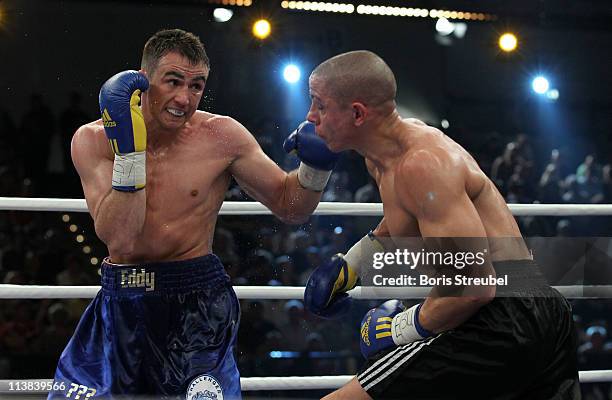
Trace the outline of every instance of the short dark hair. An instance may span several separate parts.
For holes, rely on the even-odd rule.
[[[325,61],[315,68],[311,75],[322,78],[325,83],[327,91],[338,101],[342,103],[357,101],[361,101],[370,106],[377,106],[395,100],[397,88],[395,76],[390,68],[381,57],[371,51],[360,50],[340,54]]]
[[[179,29],[168,29],[159,31],[149,38],[144,46],[141,64],[141,68],[145,70],[150,74],[153,74],[158,65],[159,60],[168,53],[172,52],[176,52],[187,58],[192,65],[203,64],[210,69],[210,63],[203,44],[197,36],[192,33]]]

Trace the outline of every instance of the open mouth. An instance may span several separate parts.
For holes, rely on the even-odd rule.
[[[182,117],[186,114],[185,113],[184,111],[172,108],[167,108],[166,110],[172,115],[176,117]]]

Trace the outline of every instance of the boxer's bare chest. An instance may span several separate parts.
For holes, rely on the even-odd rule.
[[[181,149],[184,153],[171,152],[162,150],[157,153],[147,152],[147,207],[153,209],[164,207],[180,206],[177,201],[190,203],[193,205],[203,198],[214,180],[221,170],[215,164],[214,160],[210,160],[204,155],[201,159],[189,154],[190,149]]]
[[[134,259],[183,259],[202,255],[209,252],[218,212],[230,180],[230,175],[227,170],[229,163],[226,157],[211,144],[187,143],[168,147],[147,148],[147,156],[146,213],[143,231],[134,250]]]
[[[402,199],[399,198],[397,188],[395,187],[396,183],[394,171],[390,170],[382,173],[378,173],[378,177],[377,181],[383,205],[384,215],[384,219],[391,236],[397,238],[411,236],[420,236],[417,220],[410,214],[402,204]]]
[[[184,141],[167,146],[161,146],[147,151],[147,218],[156,219],[161,215],[163,219],[184,218],[204,213],[209,209],[215,212],[222,201],[230,179],[227,170],[230,160],[227,156],[212,144],[200,141]]]

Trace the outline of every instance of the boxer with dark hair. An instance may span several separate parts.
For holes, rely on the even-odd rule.
[[[50,398],[86,398],[139,395],[188,397],[241,398],[239,375],[233,353],[239,321],[239,302],[221,262],[212,252],[212,240],[218,213],[232,177],[253,197],[271,209],[276,216],[289,223],[303,223],[316,207],[337,157],[314,133],[312,124],[304,122],[284,142],[285,151],[296,153],[302,162],[297,172],[286,173],[267,157],[251,133],[232,118],[197,110],[211,69],[203,44],[195,35],[178,29],[157,32],[145,45],[141,71],[125,71],[112,76],[102,87],[99,100],[102,118],[79,128],[72,139],[72,159],[79,174],[87,203],[98,237],[108,246],[109,256],[102,264],[102,288],[82,317],[75,333],[60,357]]]

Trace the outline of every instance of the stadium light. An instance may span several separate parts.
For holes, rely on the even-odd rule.
[[[271,31],[271,26],[270,22],[264,19],[260,19],[253,24],[253,28],[252,29],[253,35],[259,39],[265,39],[270,35]]]
[[[442,17],[437,20],[435,27],[437,32],[441,35],[446,36],[450,34],[454,31],[454,24],[450,23],[447,18]]]
[[[295,83],[299,81],[301,76],[301,72],[298,66],[294,64],[290,64],[286,66],[285,67],[283,71],[283,76],[286,81],[291,84]]]
[[[541,95],[546,93],[548,91],[549,87],[549,81],[543,76],[538,76],[533,79],[532,84],[532,88],[536,93]]]
[[[559,97],[559,93],[558,89],[551,89],[546,92],[546,96],[549,100],[554,101],[556,101]]]
[[[234,12],[230,9],[224,8],[215,8],[213,12],[213,16],[216,22],[225,22],[229,21],[232,17]]]
[[[514,51],[517,47],[518,42],[517,38],[514,34],[510,33],[504,33],[499,37],[498,44],[501,50],[505,52],[510,52]]]

